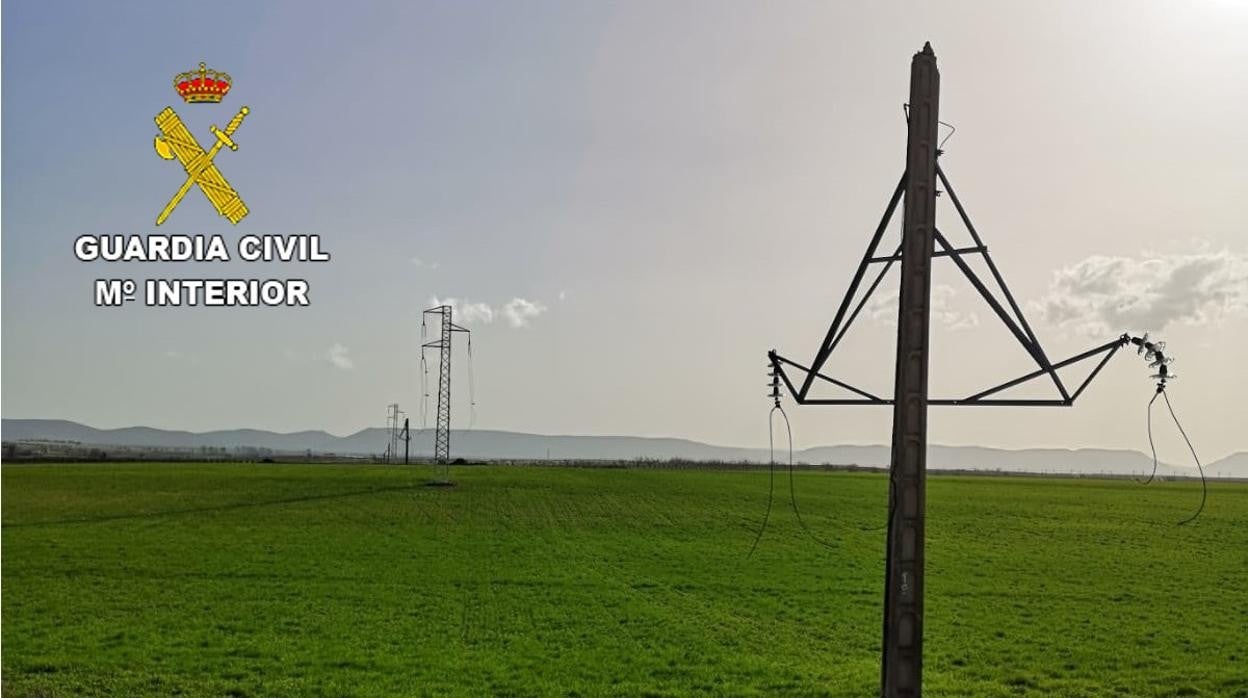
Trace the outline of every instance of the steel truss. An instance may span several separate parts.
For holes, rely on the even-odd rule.
[[[438,349],[440,354],[437,410],[434,449],[434,461],[439,464],[450,464],[451,388],[451,379],[452,333],[457,332],[469,333],[469,330],[453,323],[453,308],[449,305],[441,305],[423,311],[422,317],[436,314],[440,319],[440,339],[422,344],[422,352],[426,349]]]
[[[1091,349],[1057,362],[1051,362],[1012,294],[938,161],[935,171],[975,245],[956,249],[938,229],[932,229],[937,247],[931,257],[949,257],[1036,364],[1037,370],[961,398],[929,398],[927,404],[933,406],[979,406],[1060,407],[1071,406],[1115,353],[1132,339],[1126,334]],[[907,174],[903,173],[812,363],[807,367],[773,351],[768,352],[770,363],[796,402],[805,405],[895,405],[895,399],[873,394],[822,372],[823,367],[894,264],[901,260],[901,244],[890,254],[880,255],[880,243],[906,190]],[[988,398],[996,393],[1047,375],[1060,397],[1048,399],[1030,399]],[[1101,359],[1072,393],[1056,371],[1096,357]],[[1004,298],[1004,305],[968,264],[966,258],[980,254]],[[816,380],[831,384],[859,396],[855,398],[814,398],[809,395]],[[882,265],[851,312],[850,307],[872,265]],[[785,367],[801,373],[800,386],[794,383]]]

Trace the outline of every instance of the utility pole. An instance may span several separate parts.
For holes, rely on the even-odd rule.
[[[832,322],[809,367],[770,350],[768,356],[773,386],[783,385],[798,405],[859,406],[889,406],[893,408],[880,693],[885,698],[916,698],[921,695],[922,671],[927,413],[928,406],[1070,407],[1119,349],[1134,343],[1157,372],[1157,394],[1162,394],[1167,380],[1172,380],[1163,343],[1125,334],[1058,362],[1050,362],[939,163],[940,145],[938,139],[940,75],[929,43],[912,58],[907,124],[906,170],[897,185]],[[1034,371],[966,396],[928,398],[931,268],[933,257],[949,257],[1036,364]],[[894,263],[899,262],[901,274],[894,395],[878,396],[824,372],[826,362]],[[936,226],[937,183],[946,193],[974,245],[956,248]],[[1058,395],[1048,398],[1003,398],[999,394],[1029,381],[1050,378]],[[904,197],[902,240],[893,253],[879,247],[896,208]],[[1056,370],[1100,358],[1074,391],[1068,390]],[[964,259],[980,255],[1004,299],[998,297]],[[869,267],[883,265],[859,299],[858,290]],[[840,390],[841,396],[823,397],[811,394],[815,384]],[[803,377],[796,384],[789,373]]]
[[[410,435],[410,419],[405,416],[402,434],[404,441],[404,464],[409,465]]]
[[[902,243],[894,409],[890,472],[891,501],[888,522],[881,678],[882,694],[885,698],[918,696],[921,692],[927,420],[931,266],[934,245],[939,92],[939,74],[931,44],[913,56],[911,67]]]

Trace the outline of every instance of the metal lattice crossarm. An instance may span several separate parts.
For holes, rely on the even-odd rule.
[[[1071,406],[1114,354],[1131,339],[1127,334],[1058,362],[1050,360],[1011,292],[938,161],[933,169],[973,241],[974,246],[955,248],[937,227],[931,226],[931,239],[935,242],[930,258],[950,258],[1036,365],[1035,371],[962,398],[930,398],[926,404],[934,406]],[[894,398],[875,395],[824,373],[822,369],[892,267],[903,258],[901,244],[890,254],[879,254],[880,243],[906,190],[909,172],[903,173],[821,344],[808,367],[771,351],[768,358],[797,403],[807,405],[894,405]],[[1058,396],[1048,399],[990,398],[993,394],[1045,376],[1053,383]],[[1096,357],[1102,358],[1072,393],[1058,375],[1058,370]],[[857,396],[853,398],[814,398],[810,394],[816,381],[832,384]],[[966,257],[981,256],[1001,297],[968,265]],[[858,294],[870,267],[882,265],[859,298]],[[801,374],[795,383],[785,370],[786,366]]]
[[[1116,339],[1040,369],[962,398],[928,398],[927,405],[934,406],[1071,406],[1115,353],[1133,339],[1125,334]],[[779,376],[797,403],[805,405],[893,405],[895,401],[890,397],[880,397],[842,381],[802,365],[771,351],[768,356]],[[1102,357],[1073,393],[1062,399],[1032,399],[988,398],[999,392],[1044,376],[1052,372],[1097,357]],[[809,378],[826,382],[858,395],[858,398],[815,398],[803,396],[785,370],[785,366],[795,369]]]

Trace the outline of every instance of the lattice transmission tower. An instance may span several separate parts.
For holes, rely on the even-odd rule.
[[[399,444],[407,438],[405,426],[406,422],[405,414],[399,407],[397,403],[387,405],[386,429],[387,433],[387,445],[383,462],[398,463]]]
[[[452,337],[454,332],[462,332],[469,335],[469,346],[471,346],[470,331],[453,323],[453,306],[443,304],[423,311],[422,318],[422,338],[424,335],[428,315],[437,315],[440,323],[439,339],[422,343],[422,365],[424,361],[424,350],[436,348],[439,352],[439,365],[434,452],[434,463],[445,467],[438,471],[439,478],[444,482],[449,480],[451,421]]]

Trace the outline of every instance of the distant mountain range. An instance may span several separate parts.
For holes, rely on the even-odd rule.
[[[170,449],[237,448],[267,449],[277,453],[306,453],[346,455],[382,454],[387,442],[386,430],[373,427],[341,438],[319,430],[284,433],[247,429],[215,431],[199,433],[141,427],[98,429],[67,420],[3,419],[0,431],[4,442],[63,441],[102,446],[127,446]],[[620,436],[587,436],[545,435],[487,430],[459,430],[452,432],[453,455],[469,459],[562,460],[592,460],[621,461],[644,459],[743,462],[767,462],[768,450],[715,446],[685,439]],[[1130,475],[1150,472],[1152,466],[1151,457],[1138,451],[1099,449],[1034,449],[1012,450],[978,447],[932,445],[929,449],[928,468],[948,470],[999,470],[1009,472],[1098,474]],[[796,451],[793,458],[799,463],[887,467],[889,460],[889,447],[874,445],[817,446]],[[1248,478],[1248,452],[1240,452],[1205,466],[1207,476]],[[412,433],[411,452],[414,457],[429,457],[433,450],[433,430],[419,430]],[[1195,467],[1178,467],[1162,463],[1157,471],[1162,475],[1196,476]],[[788,454],[777,453],[780,460]]]

